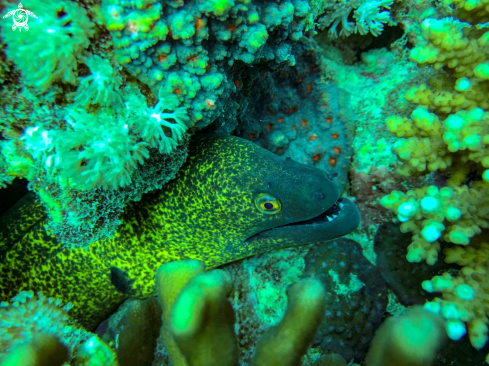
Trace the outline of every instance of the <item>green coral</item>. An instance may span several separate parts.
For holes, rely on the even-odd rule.
[[[345,37],[357,33],[364,35],[370,32],[374,36],[379,36],[383,30],[384,24],[395,25],[396,23],[390,19],[390,15],[389,11],[381,11],[384,9],[390,10],[393,0],[355,0],[351,1],[341,0],[335,1],[323,0],[314,2],[313,8],[322,15],[318,18],[319,28],[322,29],[329,27],[328,35],[333,39],[338,37],[338,30],[340,36]],[[351,21],[351,17],[355,20],[355,23]],[[353,17],[351,16],[353,11]]]
[[[109,110],[101,110],[95,115],[72,106],[64,108],[64,120],[66,128],[51,129],[38,125],[28,128],[22,138],[25,143],[25,148],[35,159],[40,160],[47,170],[56,170],[66,186],[82,190],[86,190],[98,187],[115,188],[128,186],[131,182],[131,176],[149,155],[148,147],[157,147],[161,153],[170,154],[182,139],[186,129],[186,109],[178,108],[173,112],[162,113],[163,111],[174,109],[177,103],[175,96],[164,98],[160,93],[160,99],[155,107],[148,107],[145,98],[140,94],[133,92],[127,97],[125,114],[116,114]],[[169,132],[171,137],[166,136],[165,132]]]
[[[7,46],[6,54],[8,58],[14,61],[17,67],[21,71],[25,83],[44,91],[54,82],[58,80],[71,83],[76,83],[77,58],[80,54],[90,44],[89,39],[93,34],[93,24],[88,18],[85,10],[77,4],[68,0],[53,2],[47,2],[39,0],[29,2],[29,10],[37,15],[37,19],[31,18],[29,23],[30,31],[26,32],[14,32],[6,23],[2,23],[2,37]],[[10,5],[6,10],[12,10],[14,5]]]
[[[0,303],[0,362],[4,365],[27,364],[32,365],[57,364],[54,360],[61,359],[68,361],[71,357],[73,366],[87,366],[96,365],[117,366],[116,353],[94,335],[75,325],[68,314],[73,305],[69,304],[62,306],[61,300],[53,298],[47,298],[41,292],[36,295],[31,291],[23,291],[18,294],[8,303]],[[32,364],[32,358],[37,362]]]
[[[162,314],[163,325],[161,335],[173,365],[178,366],[214,365],[218,362],[225,366],[238,365],[238,348],[234,330],[235,316],[228,298],[233,288],[230,275],[222,270],[205,271],[204,263],[197,260],[183,260],[162,265],[157,271],[155,280],[160,301],[162,305]],[[326,293],[322,284],[316,279],[306,278],[291,286],[288,292],[288,309],[279,324],[269,329],[260,339],[252,365],[279,365],[290,366],[299,364],[315,334],[324,314],[325,297]]]
[[[162,97],[155,107],[148,107],[146,100],[136,87],[127,87],[119,92],[127,103],[116,110],[99,106],[95,115],[72,104],[61,108],[54,105],[54,96],[47,92],[42,101],[27,88],[5,94],[2,124],[4,140],[0,142],[0,148],[2,152],[0,171],[4,184],[8,184],[15,177],[24,177],[30,180],[29,188],[39,195],[50,216],[49,226],[65,245],[83,246],[91,242],[114,234],[120,222],[119,218],[127,202],[141,199],[142,194],[159,188],[174,176],[184,161],[188,141],[186,131],[186,109],[173,107],[177,104],[174,96]]]
[[[408,248],[407,260],[414,262],[425,260],[429,264],[434,264],[441,249],[441,241],[456,244],[443,250],[446,262],[455,263],[464,267],[455,272],[447,272],[421,284],[426,292],[440,292],[441,296],[425,304],[426,309],[445,318],[448,337],[458,341],[467,333],[473,348],[482,349],[488,341],[489,321],[487,245],[484,241],[483,230],[489,227],[488,193],[489,187],[489,161],[487,154],[489,143],[489,131],[487,127],[489,106],[487,99],[489,89],[488,84],[489,33],[486,24],[476,24],[488,18],[481,1],[455,1],[447,0],[443,2],[453,7],[453,12],[468,23],[449,17],[438,19],[425,19],[421,24],[421,34],[416,45],[410,52],[410,58],[421,66],[431,67],[431,78],[407,91],[405,99],[419,106],[412,112],[411,119],[404,116],[390,116],[386,121],[389,130],[399,137],[393,149],[398,156],[400,166],[397,171],[404,176],[426,175],[432,172],[443,171],[451,174],[446,187],[430,186],[409,190],[406,194],[396,191],[382,198],[381,204],[395,213],[402,223],[400,231],[413,233],[412,241]]]
[[[122,102],[121,94],[118,90],[122,83],[122,79],[116,70],[112,66],[108,60],[104,59],[97,55],[94,55],[84,61],[89,68],[92,74],[79,79],[79,85],[74,95],[74,104],[86,108],[90,105],[98,104],[99,106],[114,107],[121,106]]]

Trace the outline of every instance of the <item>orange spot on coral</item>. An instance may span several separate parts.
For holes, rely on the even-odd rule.
[[[266,113],[270,115],[274,113],[270,110],[265,111],[268,112]]]
[[[278,149],[277,147],[277,152],[281,152],[283,149],[283,147],[279,147]]]
[[[160,62],[165,62],[167,60],[167,56],[165,55],[160,55],[158,58]]]
[[[293,107],[289,109],[288,112],[290,114],[292,114],[296,112],[297,111],[297,107]]]
[[[295,19],[294,21],[294,25],[296,25],[297,27],[298,23]]]
[[[227,29],[232,32],[234,32],[237,28],[237,26],[235,25],[230,25],[232,26],[228,26]]]
[[[281,117],[278,119],[278,123],[282,123],[284,119],[285,118]]]
[[[110,13],[111,17],[115,18],[119,18],[119,12],[114,8],[113,7],[110,11]]]
[[[250,139],[251,138],[254,138],[255,136],[255,134],[249,134]]]
[[[267,125],[268,130],[271,131],[273,128],[273,124],[269,123]]]
[[[299,78],[298,81],[298,83],[301,83],[303,80],[303,78]]]
[[[326,116],[326,120],[328,123],[332,123],[332,118],[333,117],[329,116],[327,118]]]
[[[128,26],[131,33],[134,33],[138,31],[137,23],[131,20],[130,19],[127,23]]]
[[[312,85],[312,81],[310,84],[309,82],[308,88],[308,92],[311,93],[313,89]]]
[[[235,85],[238,89],[240,87],[241,83],[239,79],[236,79],[235,81]]]
[[[206,67],[206,71],[209,71],[211,67],[211,66],[209,63]]]
[[[333,148],[333,149],[336,153],[340,154],[341,152],[340,148],[336,147]]]
[[[177,88],[174,90],[175,95],[176,94],[181,94],[182,93],[181,89]]]
[[[202,27],[203,23],[202,19],[201,18],[197,18],[195,28],[195,30],[199,30]]]
[[[337,160],[334,158],[330,158],[329,161],[332,166],[336,166]]]
[[[311,159],[314,159],[312,160],[316,162],[320,160],[321,156],[322,155],[318,154],[316,155]]]
[[[292,127],[292,130],[296,130],[296,126],[294,124]]]
[[[275,97],[275,94],[272,94],[271,99],[273,101]]]
[[[337,139],[339,136],[339,134],[334,133],[333,135],[332,133],[332,138],[335,139]]]
[[[210,99],[206,99],[206,103],[208,108],[211,108],[215,106],[215,102],[214,101]]]
[[[309,72],[311,73],[315,70],[314,69],[311,65],[309,68]]]
[[[312,141],[318,138],[317,135],[313,134],[309,139],[309,141]]]
[[[302,124],[302,127],[305,127],[307,124],[307,119],[303,119],[302,122],[301,126]]]
[[[195,62],[197,57],[195,56],[190,57],[187,61],[190,62]]]

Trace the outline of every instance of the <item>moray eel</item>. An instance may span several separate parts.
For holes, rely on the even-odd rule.
[[[234,136],[195,135],[190,143],[189,157],[175,178],[160,190],[146,195],[142,201],[126,208],[122,223],[114,237],[95,242],[84,248],[66,248],[46,231],[46,218],[40,204],[32,201],[11,213],[9,219],[4,219],[0,235],[0,248],[4,249],[0,262],[0,301],[8,301],[21,290],[42,291],[45,295],[59,298],[74,305],[70,314],[88,329],[92,329],[111,314],[126,297],[147,298],[155,293],[154,274],[158,267],[166,262],[192,258],[204,261],[208,269],[243,258],[268,251],[333,239],[349,233],[359,225],[360,215],[356,206],[347,199],[341,198],[339,189],[324,171],[277,156],[246,140]]]

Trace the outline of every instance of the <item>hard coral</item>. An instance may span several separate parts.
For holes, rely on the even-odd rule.
[[[403,164],[397,171],[405,175],[426,174],[433,171],[446,170],[452,174],[447,187],[428,186],[403,193],[395,191],[382,199],[382,204],[397,214],[404,232],[410,231],[414,233],[412,242],[408,249],[407,259],[414,262],[424,260],[431,265],[436,261],[440,247],[439,239],[459,245],[444,250],[446,262],[459,264],[465,266],[456,274],[447,272],[423,283],[423,288],[429,292],[442,292],[442,297],[424,305],[427,309],[447,319],[446,328],[449,337],[457,341],[468,332],[471,344],[477,349],[481,349],[488,341],[489,309],[487,305],[487,289],[485,285],[489,268],[485,259],[486,245],[478,240],[484,229],[489,227],[489,205],[487,201],[487,192],[489,188],[489,160],[486,155],[489,144],[489,132],[487,125],[489,106],[487,102],[489,83],[489,32],[484,31],[484,25],[480,21],[487,21],[487,14],[483,8],[483,2],[453,1],[447,0],[454,8],[454,14],[471,23],[465,23],[453,18],[423,20],[420,42],[411,50],[410,58],[421,66],[431,65],[439,73],[423,84],[408,90],[406,99],[420,106],[414,110],[411,119],[396,115],[387,119],[387,125],[400,139],[393,149]]]
[[[225,271],[220,269],[204,273],[205,268],[202,262],[194,260],[167,263],[159,268],[156,275],[157,292],[162,305],[164,326],[162,330],[162,337],[169,354],[172,364],[179,366],[192,365],[213,365],[218,361],[223,365],[238,365],[237,343],[234,334],[234,312],[227,297],[232,290],[231,276]],[[276,326],[269,329],[261,339],[252,365],[296,365],[306,350],[315,333],[324,313],[325,289],[317,279],[308,278],[298,282],[289,288],[288,309],[280,323]],[[172,283],[178,283],[175,288]]]
[[[229,71],[237,60],[249,65],[261,62],[277,65],[284,63],[291,65],[295,62],[294,55],[290,53],[290,46],[305,34],[313,31],[314,21],[309,2],[297,0],[260,4],[247,1],[230,1],[224,0],[187,2],[173,1],[165,6],[154,0],[150,0],[139,3],[115,0],[103,0],[102,12],[114,43],[116,59],[125,66],[129,73],[148,85],[156,93],[161,87],[167,93],[173,93],[178,97],[179,105],[189,108],[190,124],[198,129],[206,127],[220,115],[219,105],[235,90]],[[209,74],[213,76],[214,83],[207,83]]]

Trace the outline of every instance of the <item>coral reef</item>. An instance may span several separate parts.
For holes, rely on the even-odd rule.
[[[37,363],[48,357],[55,364],[188,365],[221,363],[230,365],[293,364],[311,365],[364,363],[368,366],[403,362],[444,366],[452,363],[480,365],[489,336],[489,240],[489,190],[489,41],[487,0],[262,0],[172,0],[60,0],[55,4],[32,0],[27,4],[1,3],[5,16],[0,26],[0,179],[2,211],[14,204],[16,194],[4,203],[2,198],[27,179],[30,193],[0,220],[0,283],[2,300],[13,300],[0,306],[0,361],[8,365]],[[74,303],[70,315],[91,330],[128,298],[116,313],[97,327],[101,339],[81,329],[67,316],[68,308],[47,295]],[[17,28],[16,22],[30,13],[28,28]],[[408,359],[413,349],[424,352],[424,359]],[[424,305],[424,310],[407,310],[405,306]],[[452,340],[441,346],[444,331]],[[350,239],[337,239],[347,232]],[[207,273],[205,269],[225,265]]]
[[[323,29],[329,27],[328,32],[329,38],[337,38],[339,27],[339,35],[345,37],[357,33],[364,35],[370,32],[373,36],[379,36],[382,32],[385,24],[394,25],[396,24],[390,17],[389,11],[394,0],[366,1],[357,0],[351,1],[340,0],[336,1],[323,0],[317,2],[316,8],[326,10],[324,14],[318,18],[319,29]],[[356,23],[351,22],[351,14]]]
[[[320,77],[324,74],[324,68],[318,56],[318,48],[314,43],[305,41],[293,48],[296,58],[295,67],[283,67],[278,71],[272,72],[260,70],[256,71],[244,69],[234,77],[243,83],[241,100],[237,103],[248,105],[244,114],[238,114],[236,121],[238,125],[232,133],[255,142],[278,155],[287,157],[298,162],[316,167],[325,171],[332,177],[336,176],[335,181],[343,191],[347,184],[347,174],[352,152],[351,146],[354,135],[356,115],[352,113],[348,94],[336,86],[334,82]]]
[[[469,22],[465,23],[453,18],[427,19],[422,22],[420,40],[410,53],[410,58],[421,66],[432,66],[438,72],[424,83],[410,89],[406,94],[406,99],[419,106],[412,112],[411,119],[403,116],[391,116],[386,121],[387,128],[399,138],[393,148],[401,164],[396,172],[404,176],[423,175],[440,170],[448,172],[450,176],[446,187],[428,186],[403,193],[397,190],[382,198],[382,205],[396,214],[401,223],[401,231],[413,233],[412,241],[408,248],[407,260],[411,262],[425,261],[429,264],[435,263],[441,250],[440,240],[458,245],[444,249],[445,261],[463,266],[459,271],[447,272],[423,283],[423,289],[429,292],[442,292],[442,298],[436,298],[424,306],[428,309],[445,317],[447,334],[451,339],[458,340],[468,332],[471,344],[477,349],[482,349],[488,340],[487,275],[486,246],[483,232],[489,225],[489,213],[487,208],[488,166],[486,154],[487,134],[487,63],[487,34],[479,24],[484,17],[477,7],[464,2],[453,2],[454,14]],[[475,236],[483,234],[480,240]]]
[[[82,328],[74,325],[68,314],[72,304],[63,305],[59,299],[45,297],[41,292],[35,295],[30,291],[23,291],[12,298],[10,303],[2,302],[0,310],[0,363],[10,365],[27,365],[56,364],[61,365],[69,359],[73,360],[73,365],[80,366],[98,365],[117,366],[116,356],[112,349],[103,343],[99,339]]]

